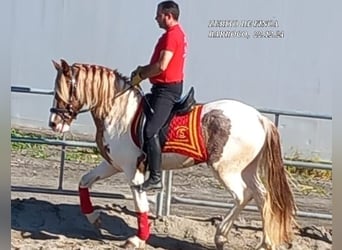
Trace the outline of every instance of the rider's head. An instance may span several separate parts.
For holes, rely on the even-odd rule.
[[[173,1],[164,1],[160,3],[159,3],[157,7],[156,17],[155,18],[158,23],[160,28],[166,29],[176,24],[177,24],[180,12],[179,9],[178,4]]]

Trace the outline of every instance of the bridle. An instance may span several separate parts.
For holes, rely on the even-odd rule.
[[[66,108],[50,108],[50,112],[59,115],[62,119],[64,121],[73,117],[75,120],[76,118],[76,117],[79,113],[83,113],[89,111],[89,109],[81,110],[77,112],[78,111],[75,111],[72,105],[73,98],[76,92],[76,73],[73,67],[71,67],[72,75],[70,82],[71,88],[70,86],[69,95],[69,99],[67,105],[66,103]]]
[[[85,113],[86,112],[91,111],[92,108],[83,109],[79,111],[77,111],[73,108],[72,101],[73,103],[73,98],[77,96],[75,95],[76,91],[76,86],[77,82],[76,77],[76,73],[74,69],[74,66],[71,66],[71,73],[72,71],[70,83],[71,86],[69,92],[69,100],[67,104],[66,103],[66,108],[50,108],[50,112],[60,116],[64,122],[65,121],[71,118],[76,119],[77,115],[81,113]],[[140,94],[142,93],[142,90],[140,86],[136,85],[132,85],[130,81],[124,80],[125,85],[128,85],[128,88],[126,88],[121,91],[114,96],[113,99],[115,99],[119,97],[125,93],[129,90],[133,88],[137,89]]]

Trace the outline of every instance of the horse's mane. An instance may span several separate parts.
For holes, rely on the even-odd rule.
[[[99,120],[103,120],[109,118],[110,123],[113,125],[119,134],[127,130],[129,124],[128,117],[126,110],[129,104],[129,98],[132,91],[129,91],[123,95],[117,96],[126,88],[128,88],[129,78],[120,73],[117,69],[112,69],[103,66],[80,63],[76,63],[71,66],[76,73],[76,99],[85,106],[88,106],[92,111],[93,117]],[[69,94],[69,88],[65,87],[68,86],[62,82],[66,80],[63,76],[56,80],[61,82],[56,85],[60,87],[55,90],[57,94],[62,100],[66,101]],[[135,90],[132,94],[136,95]]]

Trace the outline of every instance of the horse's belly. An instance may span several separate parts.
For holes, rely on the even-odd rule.
[[[176,153],[163,153],[162,156],[162,166],[163,170],[167,170],[178,169],[186,168],[194,165],[195,163],[194,159],[190,157]]]

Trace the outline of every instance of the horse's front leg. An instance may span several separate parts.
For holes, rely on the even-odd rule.
[[[144,248],[148,239],[150,235],[150,225],[148,217],[149,209],[149,205],[146,192],[140,192],[134,185],[141,185],[144,181],[144,174],[139,171],[141,170],[136,170],[135,174],[132,181],[131,186],[134,202],[137,219],[138,230],[137,231],[137,235],[129,238],[125,244],[125,248]]]
[[[103,160],[99,165],[82,176],[79,185],[79,194],[81,210],[82,212],[87,218],[90,223],[97,225],[100,214],[100,211],[94,210],[90,197],[89,190],[94,183],[99,180],[104,179],[113,175],[121,171],[120,170],[110,165],[107,161]]]

